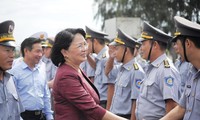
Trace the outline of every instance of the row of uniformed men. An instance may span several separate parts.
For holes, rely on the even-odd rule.
[[[111,44],[110,42],[109,49],[105,44],[105,38],[106,34],[98,32],[86,27],[87,34],[86,39],[89,45],[88,57],[88,62],[94,70],[95,68],[94,83],[100,93],[101,105],[105,107],[114,113],[127,118],[135,119],[159,119],[162,117],[179,103],[179,105],[171,112],[167,115],[168,119],[172,118],[196,119],[200,116],[197,108],[200,105],[198,100],[199,96],[198,90],[200,89],[198,79],[199,79],[198,68],[199,65],[198,60],[198,54],[199,47],[198,42],[200,29],[199,25],[186,20],[180,17],[175,17],[175,21],[177,29],[176,36],[173,40],[179,48],[179,53],[183,59],[191,62],[191,71],[189,72],[188,81],[181,97],[180,102],[178,101],[179,97],[178,91],[181,80],[179,74],[165,54],[165,50],[168,42],[172,37],[168,35],[145,22],[144,23],[141,39],[137,41],[126,34],[122,31],[118,29],[118,35]],[[0,118],[13,120],[18,118],[21,111],[15,87],[9,74],[5,71],[11,68],[10,62],[13,58],[14,42],[15,41],[12,35],[14,24],[11,20],[0,24],[0,47],[2,47],[0,51],[3,54],[0,61],[1,75],[1,99],[2,103],[0,109],[1,113],[6,113],[1,115]],[[145,68],[145,73],[135,59],[134,60],[141,42],[142,43],[140,50],[142,57],[150,62]],[[52,119],[50,110],[47,114],[47,119]],[[89,53],[96,53],[98,56],[92,57]],[[6,50],[11,54],[4,55]],[[35,114],[41,111],[34,111]],[[14,96],[15,100],[13,98],[8,96]],[[4,91],[5,88],[8,91]],[[10,104],[11,101],[14,104]],[[31,41],[30,39],[26,41]]]
[[[141,120],[145,119],[150,120],[160,119],[174,108],[178,111],[181,107],[181,115],[174,118],[197,119],[200,117],[200,113],[197,109],[200,104],[198,98],[198,89],[200,89],[198,82],[198,64],[196,67],[192,62],[192,57],[189,61],[190,54],[197,54],[187,50],[188,41],[198,41],[200,38],[199,31],[200,33],[200,25],[197,24],[180,17],[174,17],[177,30],[174,38],[144,21],[141,38],[137,40],[131,37],[118,28],[117,33],[117,37],[107,46],[105,43],[107,34],[97,31],[91,29],[86,26],[86,39],[88,43],[88,60],[84,63],[81,66],[88,76],[92,78],[94,75],[94,84],[97,88],[100,94],[101,105],[117,115],[130,119],[136,119]],[[173,44],[177,54],[180,54],[180,58],[175,64],[177,68],[176,69],[171,60],[170,61],[165,53],[168,42],[173,42]],[[138,49],[142,58],[148,61],[146,65],[139,63],[136,58],[138,51]],[[177,113],[170,113],[168,119]],[[94,70],[92,75],[91,68]],[[182,43],[180,45],[176,42]],[[193,79],[195,77],[195,82]]]

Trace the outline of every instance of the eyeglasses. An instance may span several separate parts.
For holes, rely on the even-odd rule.
[[[84,43],[80,43],[76,45],[76,49],[77,48],[81,50],[87,50],[88,48],[88,43],[86,42],[82,42]]]

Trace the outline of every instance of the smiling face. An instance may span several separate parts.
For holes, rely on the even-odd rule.
[[[184,58],[184,52],[182,44],[181,39],[177,38],[176,42],[174,42],[173,47],[176,53],[180,55],[183,60]]]
[[[64,50],[67,52],[63,52],[63,56],[67,56],[69,61],[72,62],[74,63],[72,64],[78,65],[82,62],[86,60],[87,60],[87,59],[88,43],[86,41],[83,36],[79,33],[77,33],[74,38],[68,50]]]
[[[31,62],[32,65],[38,64],[42,56],[43,52],[42,48],[41,43],[36,43],[32,45],[32,49],[30,50],[26,48],[25,47],[24,54],[25,52],[25,57],[24,58]]]
[[[1,69],[5,70],[3,71],[10,69],[11,69],[14,58],[14,52],[15,48],[13,47],[9,47],[0,45],[0,65]]]
[[[179,54],[184,51],[183,50],[182,44],[180,39],[178,39],[173,43],[173,47],[176,53]]]
[[[173,46],[174,50],[176,54],[180,54],[177,43],[175,42],[174,41]]]
[[[142,44],[140,48],[140,54],[143,59],[147,60],[148,58],[149,53],[151,45],[151,44],[150,40],[144,40],[146,41],[142,41]]]

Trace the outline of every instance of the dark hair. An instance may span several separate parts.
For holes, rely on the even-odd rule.
[[[183,45],[184,38],[185,40],[186,38],[186,36],[179,35],[173,42],[177,42],[177,40],[180,40]]]
[[[195,47],[200,48],[200,37],[196,37],[188,36],[187,38],[189,39],[194,43]]]
[[[41,40],[36,38],[30,37],[28,38],[26,38],[21,44],[21,51],[23,58],[25,56],[24,51],[25,48],[29,50],[30,52],[32,50],[32,46],[36,43],[41,43]]]
[[[74,38],[75,34],[80,33],[84,38],[86,34],[84,30],[80,28],[76,29],[72,28],[69,28],[61,31],[56,35],[54,44],[52,48],[51,57],[51,59],[54,65],[58,66],[64,63],[65,61],[64,57],[61,52],[62,49],[68,50]]]
[[[106,41],[105,38],[93,38],[90,40],[92,40],[96,39],[100,45],[105,45]]]
[[[167,43],[161,42],[162,41],[157,41],[162,51],[165,51],[167,48]]]
[[[127,46],[127,48],[129,48],[132,55],[134,54],[135,47],[131,47]]]
[[[181,35],[176,38],[176,41],[179,40],[180,40],[183,45],[183,43],[184,39],[188,38],[189,39],[194,43],[195,47],[200,48],[200,37],[187,36]]]

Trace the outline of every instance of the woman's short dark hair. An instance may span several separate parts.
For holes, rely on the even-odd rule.
[[[21,51],[23,58],[25,56],[24,51],[25,48],[29,50],[30,52],[32,50],[33,44],[37,43],[41,43],[41,40],[36,38],[30,37],[28,38],[26,38],[21,44]]]
[[[75,35],[78,33],[80,33],[85,38],[86,33],[85,32],[84,30],[80,28],[76,29],[72,28],[69,28],[61,31],[56,35],[54,44],[52,48],[51,57],[51,59],[54,65],[58,66],[64,63],[65,61],[64,57],[61,52],[62,49],[68,50],[73,40]]]

